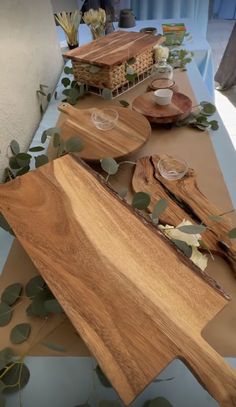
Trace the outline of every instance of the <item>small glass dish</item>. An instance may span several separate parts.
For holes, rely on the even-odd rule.
[[[157,164],[157,167],[161,176],[166,179],[169,180],[175,180],[182,179],[186,174],[188,170],[188,164],[183,160],[178,158],[172,157],[166,157],[160,159]]]
[[[92,112],[91,117],[91,119],[94,125],[100,130],[101,130],[105,131],[110,130],[116,126],[118,120],[119,114],[116,110],[108,108],[103,108],[105,109],[96,109]]]

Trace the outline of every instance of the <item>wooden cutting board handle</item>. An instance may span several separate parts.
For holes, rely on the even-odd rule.
[[[236,373],[234,369],[226,363],[222,357],[200,336],[199,340],[197,342],[200,347],[198,351],[202,353],[200,358],[196,348],[195,348],[191,355],[187,353],[184,358],[179,357],[192,372],[205,389],[211,394],[214,399],[218,401],[219,405],[223,407],[231,407],[236,406]]]
[[[81,113],[80,109],[77,109],[75,108],[71,105],[69,103],[63,102],[58,106],[58,110],[65,114],[69,115],[69,116],[74,118],[78,120],[79,119],[79,115],[82,114],[83,116],[83,113]],[[85,109],[87,110],[92,112],[93,109]]]

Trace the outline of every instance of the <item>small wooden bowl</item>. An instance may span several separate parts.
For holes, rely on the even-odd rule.
[[[161,89],[169,89],[175,92],[179,91],[178,90],[178,87],[175,82],[174,80],[163,78],[157,78],[159,79],[154,79],[149,85],[147,89],[147,91],[153,90],[151,91],[153,91]]]

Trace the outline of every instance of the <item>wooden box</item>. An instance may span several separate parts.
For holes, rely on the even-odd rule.
[[[117,31],[108,35],[93,41],[90,43],[65,53],[64,56],[72,60],[74,75],[76,81],[86,84],[90,87],[94,88],[98,92],[105,88],[109,89],[113,92],[118,90],[122,93],[122,88],[130,82],[133,84],[137,83],[144,79],[151,71],[154,61],[154,56],[153,47],[163,42],[163,36],[155,36],[144,33]],[[135,74],[135,80],[130,81],[127,77],[127,61],[131,61],[133,59],[131,67]]]

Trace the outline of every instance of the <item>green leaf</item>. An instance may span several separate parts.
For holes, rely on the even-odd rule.
[[[137,77],[137,73],[132,73],[134,74],[126,74],[125,77],[127,80],[127,81],[131,82],[135,82],[135,81]]]
[[[35,167],[37,168],[48,163],[49,161],[48,157],[46,155],[42,154],[43,155],[36,156],[35,159]]]
[[[84,146],[84,142],[79,138],[75,136],[70,138],[65,142],[65,148],[67,152],[79,152],[83,150]]]
[[[71,83],[70,79],[66,77],[64,77],[63,79],[62,77],[61,83],[62,83],[64,87],[68,87]]]
[[[119,164],[111,157],[107,157],[100,160],[101,166],[102,168],[107,174],[112,175],[116,174],[119,168]]]
[[[212,104],[206,101],[202,101],[200,104],[203,108],[202,112],[201,113],[206,115],[208,116],[209,114],[209,116],[213,115],[216,111],[216,107]]]
[[[59,133],[55,133],[53,136],[53,147],[55,147],[55,148],[59,147],[60,143],[60,135]]]
[[[129,106],[129,102],[128,102],[125,100],[120,100],[119,102],[121,105],[122,106],[127,108]]]
[[[95,369],[97,375],[100,382],[103,386],[107,388],[111,388],[112,386],[110,382],[105,375],[99,365],[97,365]]]
[[[96,65],[91,65],[89,69],[89,72],[93,74],[98,73],[101,69],[101,67]]]
[[[11,169],[20,169],[21,167],[17,162],[15,156],[11,157],[9,159],[9,165]]]
[[[149,405],[147,406],[150,407],[173,407],[169,401],[165,398],[161,397],[158,397],[150,401]]]
[[[0,351],[0,370],[2,370],[11,360],[12,362],[13,357],[15,356],[13,350],[11,348],[7,347]]]
[[[201,131],[206,131],[206,127],[201,125],[195,124],[194,127],[195,127]]]
[[[47,138],[47,130],[44,130],[41,137],[41,142],[44,143],[46,142]]]
[[[20,167],[24,167],[29,165],[30,163],[30,161],[32,157],[30,154],[26,153],[19,153],[15,155],[15,158],[17,163]]]
[[[192,253],[192,247],[187,244],[186,242],[176,239],[171,239],[171,240],[185,255],[189,258],[191,257]]]
[[[218,215],[209,215],[208,217],[209,219],[218,223],[222,222],[223,221],[223,217]]]
[[[136,192],[133,197],[132,204],[133,207],[141,210],[145,209],[149,206],[151,199],[149,194],[148,193],[140,192]]]
[[[51,93],[48,93],[47,96],[47,101],[50,102],[51,98],[52,94],[51,96]]]
[[[102,97],[107,100],[111,100],[112,98],[112,91],[110,89],[106,88],[105,87],[102,91]]]
[[[55,100],[57,100],[57,91],[55,91],[54,96]]]
[[[27,307],[26,312],[28,316],[32,316],[45,317],[49,314],[49,312],[45,307],[45,302],[54,298],[52,293],[51,292],[48,287],[45,287],[43,291],[37,294],[33,299],[31,304]]]
[[[136,62],[136,58],[133,57],[131,58],[128,60],[127,59],[127,64],[130,65],[137,63]]]
[[[61,306],[57,300],[56,299],[53,299],[45,301],[44,306],[47,311],[54,314],[60,314],[64,312],[63,308]]]
[[[217,121],[215,120],[213,120],[208,123],[211,125],[211,129],[214,131],[218,130],[219,129],[219,125]]]
[[[14,236],[14,233],[12,229],[6,220],[2,213],[0,213],[0,227],[9,233]]]
[[[1,379],[5,386],[6,386],[3,391],[4,394],[13,393],[18,391],[26,386],[30,378],[30,372],[26,365],[23,363],[18,363],[16,362],[6,373]],[[7,387],[10,386],[12,387]]]
[[[12,140],[10,144],[10,147],[13,154],[16,155],[16,154],[20,153],[20,148],[19,144],[16,140]]]
[[[9,305],[3,302],[1,302],[0,305],[0,327],[6,326],[11,320],[12,316],[12,311]]]
[[[70,105],[75,105],[77,102],[80,96],[80,92],[77,88],[73,87],[75,88],[71,88],[69,91],[67,98],[68,103],[72,104]]]
[[[16,176],[20,176],[26,174],[28,171],[29,173],[30,168],[29,164],[28,166],[26,166],[22,168],[16,172]]]
[[[35,296],[43,291],[46,285],[46,284],[42,277],[38,275],[30,279],[26,286],[26,295],[30,298],[35,297]]]
[[[73,68],[71,67],[66,66],[64,69],[64,73],[68,75],[71,74],[73,74]]]
[[[11,331],[10,335],[10,339],[13,344],[20,344],[26,341],[28,338],[31,332],[31,325],[28,323],[23,323],[16,325]]]
[[[45,148],[42,146],[34,146],[36,147],[32,147],[28,150],[31,152],[39,152],[44,150]]]
[[[152,219],[154,219],[160,217],[160,215],[164,212],[168,205],[167,201],[164,199],[160,199],[156,204],[153,210],[152,215]]]
[[[54,351],[63,353],[67,351],[66,350],[63,346],[50,342],[45,341],[41,342],[41,344],[49,349]]]
[[[14,305],[19,298],[20,298],[23,288],[22,284],[18,283],[13,283],[15,284],[10,285],[4,289],[4,290],[1,296],[1,301],[9,305],[10,306]]]
[[[228,234],[229,238],[234,239],[236,238],[236,228],[234,228],[230,230]]]
[[[179,226],[177,229],[187,234],[200,234],[206,231],[206,226],[202,225],[186,225],[182,226]]]

